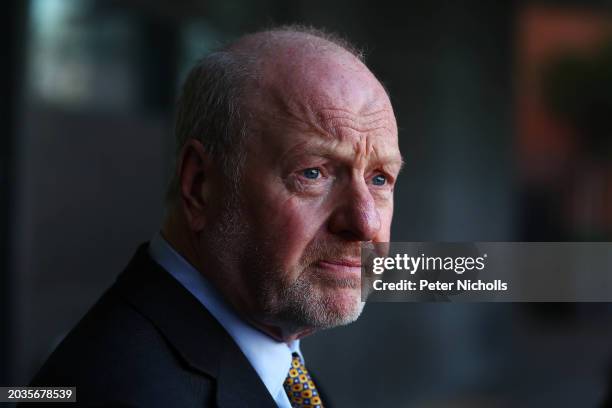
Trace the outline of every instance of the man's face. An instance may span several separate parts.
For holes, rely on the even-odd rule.
[[[365,242],[389,242],[393,208],[393,187],[401,166],[396,124],[390,103],[382,87],[363,66],[333,61],[324,61],[302,73],[299,84],[290,83],[293,77],[274,76],[265,84],[258,100],[250,104],[254,116],[238,195],[222,220],[223,227],[216,230],[226,251],[230,252],[246,298],[238,302],[253,313],[252,319],[288,330],[331,327],[355,321],[362,309],[360,282],[360,243]]]

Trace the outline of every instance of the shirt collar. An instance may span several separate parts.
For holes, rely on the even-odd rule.
[[[299,339],[289,344],[277,341],[240,318],[209,281],[172,247],[158,232],[150,242],[149,251],[151,257],[184,286],[219,322],[234,340],[247,358],[272,396],[280,406],[286,405],[278,402],[288,402],[283,386],[291,364],[292,352],[297,352],[304,362],[299,345]]]

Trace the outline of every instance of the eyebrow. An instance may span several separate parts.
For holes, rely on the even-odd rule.
[[[290,153],[288,156],[289,160],[302,155],[314,155],[336,160],[345,160],[349,157],[347,156],[340,155],[324,145],[312,144],[304,143],[293,148],[296,149],[301,148],[300,150],[294,153]],[[388,155],[379,157],[374,161],[382,165],[391,165],[398,166],[397,173],[399,174],[404,166],[405,162],[401,154],[397,155]]]
[[[396,158],[391,158],[390,157],[389,162],[396,164],[394,163],[399,163],[398,175],[401,171],[402,171],[405,165],[405,161],[403,157],[400,152],[399,159],[399,160]]]

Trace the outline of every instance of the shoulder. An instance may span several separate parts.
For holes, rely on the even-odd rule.
[[[226,407],[259,406],[275,406],[274,402],[258,375],[231,337],[198,300],[175,279],[148,256],[146,245],[141,245],[130,263],[114,284],[90,310],[51,355],[32,382],[35,386],[75,386],[78,405],[95,406],[134,406],[161,407],[176,406],[189,407],[194,406],[203,407],[220,405]]]
[[[67,336],[52,354],[33,380],[31,385],[48,386],[77,386],[77,401],[107,401],[113,404],[120,403],[137,406],[144,404],[148,406],[202,406],[202,402],[213,398],[213,379],[200,373],[196,375],[182,359],[172,345],[148,318],[137,310],[119,294],[117,288],[113,286],[102,297]]]
[[[34,379],[32,385],[76,386],[78,401],[108,401],[114,403],[123,402],[137,406],[145,402],[150,406],[190,406],[194,401],[201,402],[212,398],[212,379],[192,372],[156,327],[111,289],[94,306],[56,349]]]

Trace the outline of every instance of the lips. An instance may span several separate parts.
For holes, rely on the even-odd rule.
[[[335,259],[333,260],[327,259],[325,260],[321,260],[320,263],[323,264],[328,264],[331,266],[335,266],[355,268],[361,268],[361,260],[345,259]]]
[[[359,260],[349,259],[339,259],[327,260],[318,261],[317,265],[324,276],[331,280],[352,280],[359,279],[361,272],[361,263]]]

